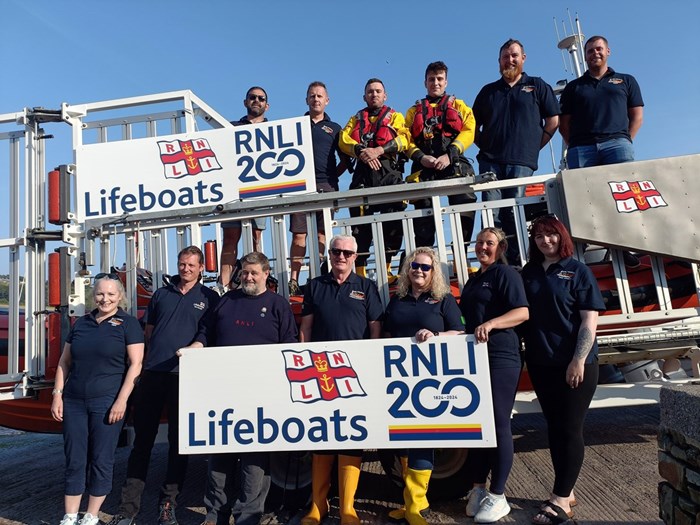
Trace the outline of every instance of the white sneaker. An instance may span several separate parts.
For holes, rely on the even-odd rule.
[[[475,487],[468,493],[468,501],[466,507],[466,515],[469,517],[474,517],[480,509],[481,503],[485,496],[487,492],[485,488],[481,487]]]
[[[487,492],[486,497],[482,500],[481,507],[474,517],[474,523],[491,523],[496,522],[510,513],[511,508],[506,499],[505,495],[497,495]]]
[[[99,523],[99,517],[95,516],[90,513],[85,513],[77,525],[98,525]]]
[[[77,513],[75,514],[64,514],[64,515],[59,525],[77,525],[78,521],[78,517]]]

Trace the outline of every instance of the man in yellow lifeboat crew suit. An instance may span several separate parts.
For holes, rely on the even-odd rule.
[[[358,159],[349,189],[386,186],[403,183],[403,163],[399,154],[407,149],[410,140],[403,115],[386,106],[387,95],[383,82],[375,77],[366,82],[363,98],[367,106],[351,118],[339,135],[339,146],[342,152]],[[366,277],[366,264],[372,236],[370,223],[354,227],[352,232],[358,243],[358,250],[355,268],[358,275]],[[400,221],[392,221],[383,223],[383,231],[387,269],[390,268],[391,257],[397,253],[401,246],[403,238],[403,229]],[[389,213],[404,210],[406,205],[402,202],[350,208],[351,218],[376,213]]]
[[[474,176],[474,170],[463,154],[474,142],[476,123],[472,110],[463,101],[446,93],[448,68],[444,62],[438,61],[429,64],[426,69],[425,76],[426,97],[416,102],[406,113],[406,127],[409,131],[411,139],[407,154],[412,161],[410,178],[422,181],[441,180],[455,177]],[[433,217],[423,217],[414,220],[415,246],[433,246],[435,241],[435,222]],[[470,242],[474,220],[474,211],[461,215],[462,231],[465,243]],[[473,192],[449,196],[449,204],[454,205],[476,202],[476,198]],[[422,199],[414,203],[416,210],[431,207],[430,199]]]

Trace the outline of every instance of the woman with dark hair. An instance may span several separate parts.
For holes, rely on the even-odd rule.
[[[475,251],[480,268],[465,284],[460,301],[460,308],[464,316],[466,332],[473,333],[479,343],[487,343],[497,448],[469,450],[474,478],[474,486],[470,492],[466,510],[467,516],[473,517],[475,523],[489,523],[497,521],[506,516],[511,510],[504,493],[507,480],[513,464],[514,449],[511,426],[511,416],[521,369],[520,340],[514,328],[528,319],[528,305],[520,276],[514,268],[498,262],[504,262],[507,244],[504,232],[499,228],[488,227],[481,230],[477,236]],[[490,490],[486,490],[486,479],[491,473]]]
[[[441,270],[440,261],[432,248],[420,247],[405,258],[398,279],[398,288],[387,308],[384,327],[386,337],[415,337],[417,343],[421,343],[435,336],[456,335],[462,333],[464,327],[459,309]],[[392,511],[389,516],[394,520],[404,519],[411,525],[427,525],[427,521],[420,513],[428,508],[427,491],[429,480],[433,469],[434,455],[433,449],[409,449],[407,462],[402,458],[404,466],[404,508]]]
[[[144,335],[138,320],[121,309],[120,305],[125,296],[122,284],[117,275],[101,273],[95,276],[94,289],[95,310],[77,320],[68,335],[56,372],[51,412],[54,419],[63,422],[64,450],[66,458],[65,489],[64,503],[65,513],[60,525],[97,525],[100,507],[111,490],[115,452],[129,396],[141,371],[144,352]],[[87,511],[78,522],[78,512],[82,496],[86,489],[89,494]]]
[[[524,330],[526,348],[525,357],[530,377],[547,423],[550,450],[555,476],[552,492],[533,519],[533,523],[543,525],[565,523],[573,517],[572,506],[577,503],[572,493],[584,459],[583,422],[597,385],[598,376],[597,347],[595,336],[599,311],[605,308],[597,283],[590,269],[584,264],[572,258],[574,249],[572,240],[565,226],[553,215],[537,218],[531,226],[529,245],[530,260],[523,269],[522,275],[528,300],[531,306],[531,317]]]

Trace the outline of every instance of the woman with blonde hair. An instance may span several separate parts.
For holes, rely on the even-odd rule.
[[[439,258],[433,248],[419,247],[405,259],[398,277],[398,287],[387,308],[384,328],[386,337],[414,337],[418,344],[436,336],[456,335],[462,333],[464,328],[459,309],[442,272]],[[409,449],[407,461],[403,458],[405,487],[403,492],[405,507],[391,512],[389,517],[395,520],[405,519],[411,525],[426,525],[427,523],[421,512],[428,509],[427,490],[433,466],[434,456],[434,449]]]

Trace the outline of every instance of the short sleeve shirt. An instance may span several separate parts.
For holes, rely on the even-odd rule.
[[[327,341],[369,339],[369,322],[382,320],[383,308],[376,285],[371,281],[354,273],[350,274],[342,284],[338,284],[331,272],[310,281],[305,292],[302,308],[302,316],[313,315],[313,323],[311,341]]]
[[[630,140],[628,109],[645,105],[644,104],[639,86],[634,76],[615,72],[611,67],[601,79],[593,78],[588,71],[578,78],[567,84],[560,98],[562,115],[570,115],[570,130],[569,147],[594,144],[617,138],[626,138]]]
[[[70,344],[71,366],[64,390],[64,397],[85,399],[106,396],[116,396],[120,390],[128,364],[127,345],[144,343],[144,335],[138,320],[125,312],[120,308],[113,316],[98,323],[95,318],[97,310],[85,315],[77,320],[69,333],[66,342]]]
[[[477,326],[519,307],[527,307],[528,303],[520,276],[514,268],[503,264],[493,264],[484,271],[480,271],[470,278],[465,285],[460,300],[460,308],[464,317],[466,333],[473,334]],[[491,368],[508,368],[521,366],[519,337],[514,327],[506,329],[495,329],[490,332],[488,344],[489,362]]]
[[[481,129],[479,136],[479,149],[478,160],[504,164],[522,165],[537,170],[544,119],[560,114],[559,105],[551,87],[539,77],[531,77],[523,73],[519,81],[511,87],[504,79],[486,85],[481,89],[474,102],[473,109],[477,124]]]
[[[450,330],[464,331],[464,326],[459,308],[454,297],[448,294],[440,300],[433,297],[430,292],[422,293],[417,299],[411,293],[403,297],[394,294],[386,310],[384,330],[390,333],[392,337],[413,337],[419,329],[425,329],[435,332],[442,332]]]
[[[523,268],[522,276],[528,300],[530,304],[530,317],[524,326],[526,349],[525,355],[528,365],[551,366],[567,366],[573,357],[581,323],[580,310],[605,311],[605,306],[597,282],[591,270],[584,264],[569,257],[550,265],[545,272],[541,263],[529,263]],[[597,360],[598,347],[595,341],[585,364],[591,364]]]
[[[197,332],[199,323],[207,311],[218,303],[219,297],[217,293],[199,283],[195,284],[186,294],[182,294],[177,286],[179,277],[174,277],[172,281],[168,286],[160,288],[154,293],[149,303],[145,318],[146,325],[154,325],[146,354],[144,369],[148,370],[166,372],[179,372],[179,359],[176,355],[177,350],[192,343]]]

